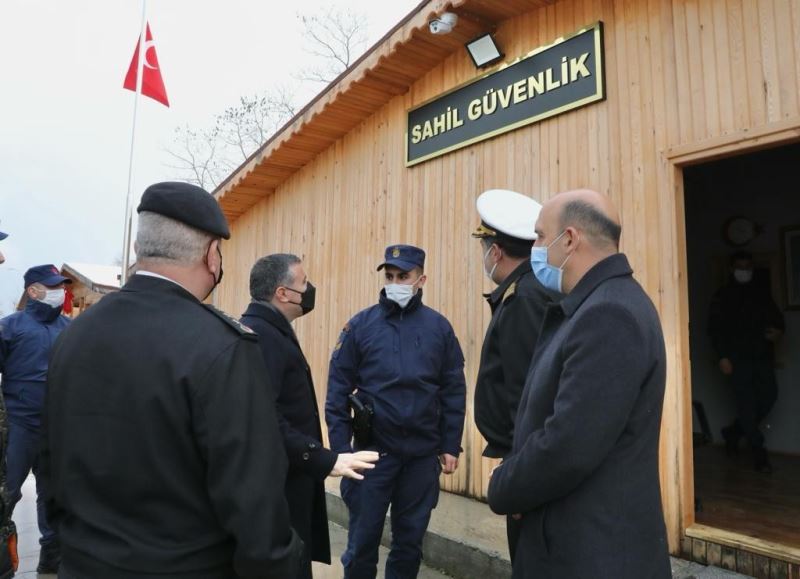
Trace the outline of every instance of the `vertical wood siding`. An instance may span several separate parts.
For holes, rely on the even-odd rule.
[[[466,356],[468,407],[461,465],[455,476],[442,478],[445,489],[483,498],[493,462],[480,457],[483,442],[473,423],[472,399],[482,340],[490,315],[481,294],[491,289],[483,274],[479,244],[469,236],[478,221],[473,202],[485,188],[510,188],[544,201],[557,191],[586,186],[609,194],[620,208],[623,226],[622,243],[639,279],[661,314],[669,359],[661,445],[662,489],[672,548],[679,548],[681,515],[691,516],[692,485],[687,472],[691,459],[686,325],[685,278],[680,270],[683,232],[683,203],[672,186],[681,176],[663,157],[666,149],[800,116],[800,2],[794,0],[564,0],[501,23],[495,34],[509,61],[599,19],[605,23],[605,65],[607,100],[471,146],[408,169],[404,165],[405,110],[478,75],[466,52],[458,51],[296,173],[232,224],[232,239],[224,244],[226,275],[215,299],[219,307],[237,316],[248,302],[248,271],[257,257],[274,252],[291,252],[303,256],[311,280],[318,286],[316,310],[296,324],[299,338],[311,364],[320,401],[324,403],[328,359],[341,328],[355,312],[376,302],[382,279],[375,270],[386,244],[409,243],[424,247],[428,254],[425,302],[450,318]]]

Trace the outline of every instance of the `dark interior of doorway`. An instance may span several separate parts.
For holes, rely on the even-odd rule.
[[[800,142],[684,168],[684,178],[690,324],[690,343],[695,436],[694,455],[696,522],[791,547],[800,549],[800,310],[794,308],[799,289],[792,286],[800,277],[796,270],[800,255],[794,257],[787,243],[794,231],[800,232]],[[719,287],[730,282],[730,256],[738,250],[745,250],[753,255],[756,267],[754,279],[768,291],[783,314],[786,330],[776,349],[775,363],[779,394],[773,409],[761,424],[773,469],[771,475],[755,471],[750,448],[743,442],[738,456],[728,456],[720,430],[736,417],[735,402],[727,380],[719,370],[719,362],[708,335],[708,314],[712,296]]]

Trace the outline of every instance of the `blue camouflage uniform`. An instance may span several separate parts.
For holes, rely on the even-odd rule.
[[[440,454],[460,455],[465,409],[464,358],[459,344],[448,319],[423,304],[421,289],[404,308],[388,298],[382,289],[379,303],[356,314],[345,327],[334,350],[330,364],[326,411],[331,449],[340,453],[352,451],[352,432],[348,396],[355,391],[358,398],[373,408],[373,444],[368,447],[382,453],[375,469],[366,471],[364,481],[342,479],[342,496],[350,512],[348,543],[342,561],[347,579],[374,578],[377,571],[378,549],[386,513],[390,503],[393,541],[386,568],[387,579],[416,577],[420,563],[422,539],[439,494]],[[414,250],[424,255],[423,251],[409,246],[391,246],[387,251],[387,265],[393,265],[389,251],[397,249],[404,259]]]
[[[40,542],[43,546],[56,542],[55,532],[47,525],[43,501],[43,491],[38,473],[39,469],[38,457],[40,442],[41,412],[43,407],[49,355],[56,338],[71,320],[62,315],[60,309],[35,300],[28,300],[23,311],[18,311],[0,320],[0,372],[2,376],[2,389],[9,425],[9,437],[7,451],[7,486],[11,511],[21,497],[21,487],[29,472],[33,470],[37,485],[37,511],[39,528],[42,536]],[[53,266],[38,266],[26,272],[26,287],[37,281],[53,287],[68,279],[61,277]],[[42,275],[32,277],[28,274],[40,269]]]

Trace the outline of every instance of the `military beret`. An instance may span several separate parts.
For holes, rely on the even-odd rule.
[[[417,267],[424,268],[425,254],[424,250],[414,246],[406,245],[391,245],[386,248],[385,252],[384,263],[378,266],[378,271],[387,266],[395,266],[402,270],[407,272]]]
[[[476,202],[476,207],[481,219],[481,224],[472,235],[479,238],[492,237],[505,237],[525,241],[531,241],[536,240],[535,225],[542,206],[530,197],[509,190],[493,189],[480,194]]]
[[[218,237],[229,239],[230,233],[227,221],[215,198],[205,190],[197,186],[181,182],[162,182],[149,186],[142,196],[141,201],[137,209],[138,213],[146,211],[160,214]]]

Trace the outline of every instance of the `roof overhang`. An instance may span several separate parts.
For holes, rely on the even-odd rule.
[[[285,180],[395,97],[406,93],[412,84],[456,51],[464,49],[465,43],[484,33],[494,30],[500,22],[547,5],[553,4],[558,0],[425,0],[316,97],[218,186],[214,193],[229,221],[233,222],[251,207],[270,194]],[[447,10],[459,14],[458,24],[450,34],[433,36],[428,27],[429,21]]]

